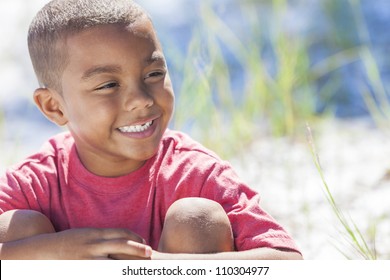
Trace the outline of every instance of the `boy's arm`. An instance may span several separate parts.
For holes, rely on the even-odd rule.
[[[84,228],[82,229],[72,229],[55,233],[42,234],[18,240],[0,243],[0,259],[4,260],[9,259],[23,259],[27,260],[36,259],[65,259],[69,260],[82,259],[110,259],[115,255],[125,255],[130,256],[135,259],[149,259],[152,252],[149,246],[131,240],[131,235],[128,231],[120,229],[100,229]]]
[[[289,251],[269,248],[258,248],[245,251],[225,252],[210,254],[175,254],[161,253],[154,250],[151,259],[154,260],[192,260],[243,260],[301,260],[303,259],[302,255],[297,252],[293,251]]]

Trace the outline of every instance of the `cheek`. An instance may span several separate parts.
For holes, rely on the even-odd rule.
[[[170,96],[170,110],[172,116],[174,110],[175,98],[173,92]]]
[[[83,118],[87,121],[89,125],[93,125],[94,129],[103,128],[107,129],[114,125],[119,111],[118,103],[113,100],[108,100],[104,101],[96,102],[87,105],[88,107],[84,111]]]
[[[158,84],[149,88],[148,92],[153,99],[155,103],[165,111],[165,112],[170,113],[172,112],[174,105],[174,95],[173,90],[170,83],[168,82],[163,83],[165,84]]]
[[[171,112],[172,111],[173,111],[174,104],[175,100],[174,93],[172,87],[170,83],[166,83],[164,86],[164,93],[163,98],[162,98],[164,103],[168,110],[169,108]]]
[[[165,81],[164,85],[164,89],[169,93],[170,102],[171,102],[173,106],[175,99],[172,83],[170,77],[168,77]]]
[[[77,125],[87,125],[91,126],[105,123],[111,121],[115,116],[115,112],[118,112],[116,102],[109,100],[94,100],[82,99],[78,99],[74,99],[69,110],[70,116],[69,115],[70,121]]]
[[[160,95],[159,104],[161,106],[166,113],[169,120],[170,119],[173,113],[174,107],[174,95],[171,93],[173,92],[165,92],[164,95]]]

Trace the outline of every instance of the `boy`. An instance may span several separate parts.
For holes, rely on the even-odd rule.
[[[259,195],[242,183],[228,164],[184,134],[167,129],[174,108],[174,96],[163,53],[150,19],[142,9],[130,0],[53,0],[37,14],[30,27],[28,40],[30,56],[41,87],[34,92],[34,101],[45,116],[58,125],[67,127],[69,131],[55,136],[46,143],[41,151],[8,170],[0,182],[0,259],[302,259],[292,239],[281,226],[259,207]]]

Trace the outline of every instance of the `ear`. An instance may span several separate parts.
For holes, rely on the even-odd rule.
[[[55,123],[60,126],[66,125],[68,121],[64,113],[62,102],[62,97],[59,93],[54,90],[45,88],[40,88],[34,91],[34,100],[36,104],[42,113],[51,121]]]

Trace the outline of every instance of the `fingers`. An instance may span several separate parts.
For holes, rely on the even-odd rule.
[[[109,258],[116,259],[150,259],[152,252],[152,250],[150,246],[133,241],[129,240],[119,239],[115,239],[111,240],[106,240],[102,246],[103,254],[108,256]]]
[[[146,244],[145,240],[138,235],[126,229],[100,229],[101,231],[101,238],[109,240],[112,239],[125,239],[134,241],[139,243]]]
[[[150,246],[147,246],[145,240],[138,235],[126,229],[101,229],[101,238],[104,239],[101,249],[105,255],[115,259],[149,259],[152,253],[152,250]]]

